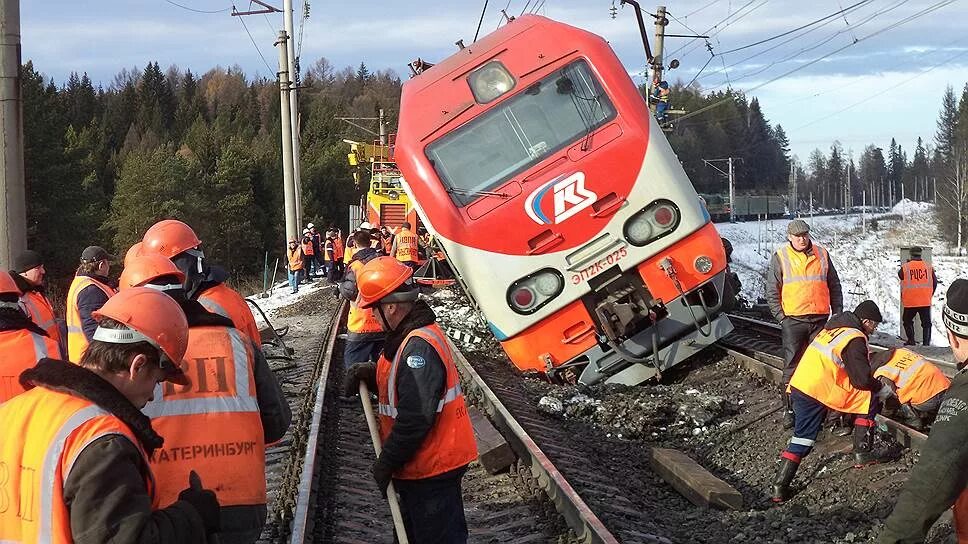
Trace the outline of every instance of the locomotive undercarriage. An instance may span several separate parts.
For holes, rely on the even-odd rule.
[[[639,275],[634,272],[621,273],[616,267],[597,278],[592,292],[584,297],[583,302],[595,321],[599,332],[597,344],[576,360],[570,362],[557,370],[574,369],[580,364],[585,365],[577,381],[587,385],[603,382],[636,385],[656,376],[720,339],[732,330],[732,325],[722,313],[722,297],[725,281],[725,272],[721,272],[695,289],[670,301],[662,301],[653,297]]]

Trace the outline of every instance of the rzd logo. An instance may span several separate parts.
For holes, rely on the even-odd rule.
[[[529,217],[540,225],[545,224],[558,224],[591,205],[597,199],[597,195],[584,187],[585,177],[583,172],[577,172],[570,175],[557,177],[538,188],[529,195],[525,202],[525,210]],[[547,214],[543,210],[546,197],[549,193],[553,194],[554,211],[553,220],[549,219]]]

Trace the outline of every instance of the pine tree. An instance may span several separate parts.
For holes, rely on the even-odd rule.
[[[900,201],[902,197],[902,182],[907,161],[903,150],[892,137],[890,144],[888,155],[888,172],[890,193],[892,195],[892,205]]]
[[[942,106],[937,123],[937,131],[935,137],[935,144],[944,162],[950,162],[956,135],[959,114],[958,109],[958,105],[952,87],[948,85],[942,100]],[[968,91],[968,85],[965,90]]]

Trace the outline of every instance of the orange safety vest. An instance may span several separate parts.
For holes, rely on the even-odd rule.
[[[829,256],[826,250],[815,243],[807,254],[797,251],[788,244],[777,250],[782,276],[781,303],[784,315],[791,316],[816,315],[826,315],[830,313],[830,295],[827,283],[827,276],[829,268]]]
[[[341,238],[337,236],[333,240],[334,261],[339,261],[343,259],[344,253],[344,246]]]
[[[21,296],[20,300],[26,309],[28,317],[39,327],[47,332],[49,336],[55,343],[60,341],[60,329],[56,320],[56,316],[52,306],[48,299],[42,293],[35,291],[28,291]]]
[[[231,319],[236,328],[241,331],[258,346],[261,346],[261,334],[247,302],[235,291],[226,285],[221,283],[202,291],[197,300],[209,311]]]
[[[396,236],[397,242],[396,259],[402,262],[418,262],[418,236],[406,229],[402,229]]]
[[[314,247],[312,241],[312,237],[304,237],[301,245],[303,250],[304,255],[309,256],[314,256]]]
[[[377,333],[384,331],[375,316],[372,308],[361,309],[357,305],[356,300],[351,300],[350,305],[347,322],[347,328],[349,332],[356,333]],[[357,277],[365,264],[359,260],[354,260],[349,264],[350,268]]]
[[[912,260],[902,265],[902,277],[900,284],[902,306],[906,308],[930,307],[934,286],[933,282],[934,274],[932,267],[922,260]]]
[[[385,442],[388,437],[397,418],[397,401],[396,378],[404,348],[409,338],[418,337],[428,342],[440,356],[446,370],[445,390],[437,406],[437,417],[433,427],[425,438],[420,448],[406,464],[394,474],[395,478],[412,480],[432,477],[469,464],[478,456],[474,434],[460,385],[460,379],[452,351],[443,332],[436,323],[410,332],[398,349],[392,363],[382,354],[377,366],[377,382],[379,391],[380,435]]]
[[[195,470],[208,487],[215,490],[221,506],[257,505],[266,503],[265,452],[264,432],[256,394],[253,351],[249,340],[235,328],[212,326],[190,327],[188,349],[184,358],[185,370],[193,383],[187,387],[166,383],[157,385],[154,399],[142,411],[152,419],[152,426],[166,441],[151,455],[151,466],[156,478],[158,501],[164,505],[174,503],[188,478],[191,470]]]
[[[0,359],[0,405],[23,392],[24,388],[19,384],[19,376],[23,371],[33,367],[39,360],[45,357],[61,359],[59,345],[52,339],[25,329],[0,331],[0,351],[3,355]]]
[[[91,285],[98,286],[109,298],[117,293],[113,288],[89,276],[75,276],[69,289],[66,308],[67,314],[67,326],[68,336],[67,340],[68,350],[68,358],[71,362],[78,363],[89,344],[89,340],[83,330],[81,317],[77,304],[77,297],[82,290]]]
[[[940,369],[915,352],[905,349],[897,349],[892,357],[885,365],[878,368],[874,373],[875,378],[886,377],[896,384],[898,400],[903,404],[909,403],[913,405],[924,403],[950,387],[950,380],[944,375]]]
[[[392,248],[394,236],[390,236],[384,237],[381,236],[380,241],[383,252],[387,256],[391,255]]]
[[[354,253],[355,255],[356,250],[355,246],[346,246],[343,256],[343,263],[350,263],[352,260]]]
[[[325,239],[323,247],[323,258],[324,262],[331,262],[331,260],[335,260],[334,254],[335,252],[334,247],[333,240],[329,239]]]
[[[859,330],[848,327],[821,330],[804,352],[789,383],[789,388],[794,388],[834,410],[852,414],[868,414],[871,400],[871,392],[857,389],[851,384],[842,359],[842,350],[852,340],[859,338],[867,342],[866,336]]]
[[[298,247],[294,250],[287,249],[287,257],[290,271],[303,270],[303,261],[302,254]]]
[[[123,421],[88,400],[42,387],[36,387],[0,406],[0,420],[3,424],[0,446],[0,542],[66,544],[72,543],[70,512],[62,493],[74,462],[82,451],[94,441],[107,435],[122,435],[138,448],[144,458],[146,491],[152,498],[152,509],[158,508],[147,458],[136,436]]]

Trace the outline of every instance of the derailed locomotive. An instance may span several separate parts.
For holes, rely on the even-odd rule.
[[[718,340],[732,329],[722,310],[726,258],[720,238],[698,196],[632,80],[603,37],[543,17],[530,15],[517,18],[483,39],[419,73],[403,85],[395,157],[419,211],[447,255],[467,293],[481,309],[492,332],[517,367],[590,384],[601,382],[636,384],[650,378]]]

